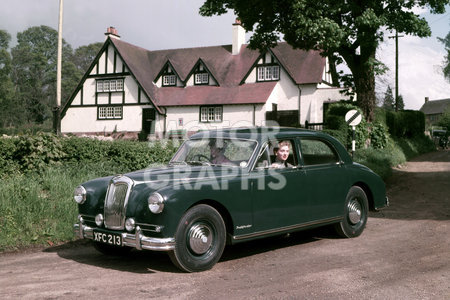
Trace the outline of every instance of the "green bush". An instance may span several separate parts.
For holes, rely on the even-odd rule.
[[[357,149],[354,155],[354,160],[357,162],[367,166],[384,179],[388,178],[392,172],[392,167],[402,164],[406,162],[406,157],[401,148],[396,144],[394,140],[388,138],[388,140],[385,148],[381,149],[375,149],[371,147],[364,149]]]
[[[167,163],[173,155],[177,149],[178,144],[171,141],[162,141],[144,142],[117,140],[115,141],[102,141],[89,138],[67,137],[56,137],[55,135],[47,133],[40,133],[36,135],[23,135],[15,137],[5,138],[0,138],[0,175],[4,176],[14,171],[19,172],[39,172],[50,166],[57,164],[88,164],[96,162],[102,162],[114,165],[124,171],[130,171],[145,168],[152,164]]]
[[[344,145],[348,144],[347,143],[347,140],[348,136],[347,132],[340,130],[336,130],[326,129],[322,131],[336,138],[340,142]]]
[[[370,133],[369,135],[371,147],[375,149],[382,149],[386,147],[388,143],[388,140],[389,136],[387,130],[382,123],[378,122],[373,122],[375,123],[370,124]]]
[[[395,142],[404,154],[408,160],[421,154],[433,151],[436,149],[434,144],[432,140],[428,137],[423,134],[415,137],[411,139],[401,138],[395,138]]]
[[[389,133],[394,137],[401,138],[410,138],[423,135],[425,131],[425,117],[423,113],[419,111],[410,111],[399,111],[398,112],[388,111],[386,113],[386,122],[389,129]]]
[[[39,133],[36,135],[22,135],[17,137],[11,138],[15,144],[15,148],[13,154],[13,159],[20,167],[20,171],[28,171],[32,170],[39,171],[48,165],[51,165],[59,162],[63,159],[64,155],[60,141],[55,135],[48,133]]]

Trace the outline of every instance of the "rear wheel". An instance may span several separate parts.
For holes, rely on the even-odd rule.
[[[368,201],[367,196],[362,188],[355,186],[353,186],[349,191],[346,198],[345,205],[345,211],[344,216],[340,223],[336,224],[335,228],[338,234],[343,237],[350,238],[356,237],[360,235],[363,231],[366,225],[368,216]]]
[[[187,272],[195,272],[207,270],[211,268],[217,263],[221,256],[225,246],[226,230],[224,222],[219,212],[210,206],[201,204],[189,209],[180,220],[175,236],[175,249],[168,253],[172,261],[178,268]]]

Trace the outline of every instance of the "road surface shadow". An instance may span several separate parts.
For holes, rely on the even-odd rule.
[[[141,274],[147,274],[159,272],[165,272],[178,273],[182,272],[172,264],[172,263],[166,252],[146,251],[139,251],[134,249],[126,255],[120,256],[109,256],[102,254],[95,250],[90,240],[77,240],[63,244],[47,248],[42,251],[47,252],[56,253],[59,257],[80,263],[102,268]],[[294,233],[271,237],[240,243],[235,245],[227,246],[220,261],[227,261],[246,257],[283,248],[305,244],[324,239],[334,239],[339,238],[334,232],[332,228],[328,226]]]

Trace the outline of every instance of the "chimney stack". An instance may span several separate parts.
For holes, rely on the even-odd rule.
[[[425,103],[428,103],[429,99],[429,97],[425,97]]]
[[[232,55],[238,55],[241,47],[245,42],[245,29],[242,27],[240,19],[236,19],[235,23],[233,24],[232,37]]]
[[[115,38],[120,40],[120,35],[119,37],[118,32],[116,28],[112,26],[111,26],[107,28],[107,32],[105,34],[106,38],[111,37],[111,38]]]

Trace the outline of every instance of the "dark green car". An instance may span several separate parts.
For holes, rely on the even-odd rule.
[[[74,225],[74,231],[81,238],[93,239],[96,249],[107,254],[122,254],[133,248],[168,252],[173,263],[183,270],[192,272],[210,269],[220,259],[225,245],[325,225],[333,224],[339,234],[345,237],[358,237],[365,228],[369,210],[378,210],[388,205],[384,184],[380,177],[363,165],[354,163],[344,147],[333,137],[319,132],[288,128],[258,127],[199,132],[184,142],[166,167],[142,170],[126,174],[96,179],[84,183],[75,189],[74,198],[79,207],[78,223]]]

